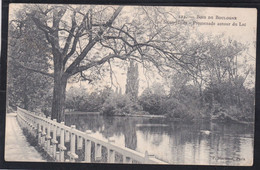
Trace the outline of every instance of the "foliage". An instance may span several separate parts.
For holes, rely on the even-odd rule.
[[[209,118],[213,116],[220,115],[225,115],[224,118],[225,120],[228,116],[234,120],[243,121],[253,121],[254,115],[254,89],[249,89],[244,86],[245,77],[237,76],[232,79],[223,80],[220,82],[213,82],[208,85],[202,89],[194,84],[192,83],[193,78],[185,73],[181,74],[180,72],[170,77],[171,82],[172,80],[172,85],[170,89],[169,94],[166,94],[163,89],[163,85],[157,84],[150,88],[145,89],[139,99],[140,104],[143,108],[143,109],[151,114],[164,114],[171,118],[182,120],[192,120],[202,118]]]
[[[203,107],[200,107],[200,103],[198,90],[195,86],[191,85],[183,85],[179,90],[172,95],[169,96],[165,103],[166,112],[167,116],[174,118],[177,118],[183,120],[191,120],[195,118],[202,118]]]
[[[67,92],[66,101],[66,108],[69,109],[76,111],[82,110],[84,106],[85,104],[86,106],[86,102],[89,98],[89,96],[85,88],[80,87],[80,88],[75,87],[71,87]]]
[[[43,70],[48,70],[49,66],[48,57],[49,59],[49,51],[46,43],[38,41],[38,39],[42,39],[44,35],[32,25],[32,21],[31,21],[25,16],[20,15],[19,18],[25,17],[25,18],[23,23],[16,22],[12,22],[9,27],[9,31],[10,35],[9,37],[8,62],[8,86],[7,91],[8,99],[8,103],[12,108],[17,106],[22,107],[28,110],[41,110],[41,108],[49,107],[49,101],[52,100],[48,93],[51,88],[52,84],[52,79],[41,74],[38,73]],[[32,70],[36,68],[39,72],[34,72],[26,68],[29,66],[33,66]],[[20,31],[16,32],[18,28]]]
[[[23,6],[18,10],[14,20],[10,24],[10,37],[9,51],[11,70],[18,70],[9,72],[10,105],[17,104],[32,109],[39,106],[42,99],[52,99],[52,118],[56,118],[59,122],[64,120],[64,104],[68,109],[87,111],[96,111],[101,110],[105,115],[130,114],[143,109],[151,114],[166,114],[170,117],[190,119],[197,117],[209,116],[219,110],[230,111],[229,115],[247,119],[252,117],[253,99],[254,93],[243,85],[252,71],[239,62],[238,57],[246,56],[247,49],[245,45],[224,36],[207,36],[194,32],[190,32],[189,28],[183,25],[171,24],[178,15],[178,10],[174,11],[166,7],[129,7],[125,14],[121,13],[126,7],[104,6],[57,5],[41,5],[33,4]],[[136,61],[146,70],[150,70],[159,74],[164,73],[163,78],[169,77],[171,86],[169,93],[164,90],[164,81],[159,84],[153,83],[152,87],[145,90],[141,96],[137,97],[138,92],[138,69],[131,63],[127,74],[126,95],[105,91],[96,91],[89,94],[81,90],[77,91],[70,89],[66,97],[66,88],[68,81],[76,79],[88,81],[93,84],[104,76],[106,71],[110,71],[111,81],[114,73],[112,69],[113,64],[126,62]],[[45,95],[50,89],[54,91],[52,95]],[[141,106],[136,102],[136,97],[139,102]],[[54,80],[53,86],[50,79]],[[219,104],[222,109],[217,109]]]
[[[170,92],[171,93],[167,94],[163,87],[163,85],[159,83],[155,84],[150,88],[145,89],[139,99],[140,103],[144,110],[152,114],[165,115],[171,118],[185,120],[191,120],[196,117],[199,118],[200,114],[200,108],[198,108],[199,104],[198,96],[198,92],[196,88],[194,86],[190,85],[186,85],[187,81],[183,78],[178,80],[177,82],[177,77],[175,77],[173,81],[175,82],[173,86],[171,87]],[[178,75],[181,77],[179,74]]]
[[[194,116],[190,111],[192,110],[189,110],[189,109],[185,103],[179,101],[178,99],[174,98],[168,98],[170,99],[166,100],[165,105],[167,107],[166,109],[166,113],[168,117],[181,120],[193,119],[194,117]]]
[[[103,104],[108,97],[111,92],[111,89],[108,87],[104,88],[104,89],[97,92],[93,92],[89,94],[85,88],[81,87],[72,87],[67,91],[66,102],[66,109],[72,110],[75,111],[97,112],[100,111],[101,108]]]
[[[161,114],[165,114],[165,110],[164,105],[166,98],[165,90],[164,90],[162,85],[158,83],[159,84],[155,84],[150,88],[145,89],[139,99],[140,104],[143,108],[143,110],[149,112],[150,114],[154,114],[156,115]]]
[[[221,111],[223,111],[228,115],[236,118],[239,120],[243,120],[252,121],[254,117],[254,89],[246,89],[241,82],[239,78],[234,84],[231,83],[226,81],[226,82],[212,84],[211,83],[209,87],[205,89],[204,94],[205,100],[206,100],[209,107],[209,110],[210,114],[216,114]]]
[[[104,103],[102,108],[101,111],[104,115],[120,115],[135,114],[142,110],[142,109],[137,103],[132,101],[128,95],[124,95],[116,93],[111,93],[107,99]]]
[[[128,68],[127,72],[126,89],[126,95],[127,93],[129,97],[130,95],[130,99],[134,102],[138,101],[137,100],[138,95],[139,81],[138,76],[139,78],[138,66],[136,63],[135,65],[133,61],[130,61],[130,66]]]
[[[174,24],[161,24],[173,22],[170,18],[177,16],[176,12],[165,8],[149,7],[149,11],[146,7],[130,7],[132,10],[125,10],[127,15],[131,11],[131,17],[121,14],[123,6],[102,6],[58,5],[33,4],[29,5],[24,5],[20,7],[14,20],[17,24],[16,31],[18,35],[23,30],[24,18],[28,18],[32,24],[31,25],[39,31],[43,37],[37,37],[38,42],[45,45],[50,54],[50,59],[54,63],[53,67],[48,68],[53,72],[46,72],[46,71],[29,68],[29,70],[44,74],[54,78],[53,96],[52,105],[52,118],[56,118],[58,122],[64,121],[64,108],[66,92],[66,86],[69,79],[75,76],[79,76],[81,80],[93,81],[102,74],[102,67],[108,67],[114,59],[126,60],[130,59],[134,59],[141,63],[148,68],[151,63],[159,69],[164,66],[165,62],[170,60],[175,64],[183,64],[179,58],[181,54],[173,44],[180,44],[186,41],[187,35],[187,31],[183,28],[179,28]],[[30,39],[24,42],[25,46],[30,43]],[[40,53],[41,49],[37,47],[33,48]],[[19,18],[18,15],[23,16]],[[33,68],[37,68],[32,65]]]

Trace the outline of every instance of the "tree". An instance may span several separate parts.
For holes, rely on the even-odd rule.
[[[56,5],[28,5],[23,7],[19,12],[23,12],[25,18],[31,20],[34,24],[42,33],[45,37],[38,41],[47,43],[50,50],[50,56],[53,63],[52,73],[26,67],[29,70],[34,71],[53,78],[54,82],[52,108],[52,118],[56,118],[58,122],[64,121],[65,93],[68,80],[73,77],[79,75],[82,80],[93,82],[93,77],[100,73],[100,68],[108,65],[116,59],[125,60],[131,59],[141,63],[145,68],[149,69],[151,63],[161,72],[169,61],[175,65],[188,65],[182,59],[182,54],[177,46],[186,41],[187,33],[183,28],[172,24],[165,24],[176,20],[174,12],[167,8],[149,7],[149,11],[146,7],[127,7],[131,10],[126,10],[131,18],[126,15],[119,15],[124,7],[104,6]],[[23,25],[21,24],[17,31],[18,32],[23,29]],[[17,23],[23,23],[23,19],[21,17]]]
[[[138,70],[138,66],[136,63],[135,65],[133,61],[130,61],[130,64],[127,71],[126,89],[126,94],[129,95],[130,99],[134,102],[136,102],[137,101],[139,85],[138,74],[139,74]]]
[[[112,92],[110,88],[106,87],[107,88],[97,91],[96,91],[89,93],[86,91],[88,90],[83,87],[71,87],[66,93],[66,109],[68,109],[76,111],[97,112],[99,112],[101,109],[104,103]]]
[[[18,15],[18,19],[10,23],[9,30],[9,44],[8,55],[10,56],[8,59],[8,95],[9,105],[15,107],[17,106],[22,107],[28,110],[34,110],[38,108],[43,108],[49,106],[48,100],[45,100],[49,95],[48,91],[51,89],[52,83],[52,79],[41,74],[37,74],[49,69],[50,64],[48,63],[49,51],[46,43],[37,41],[38,39],[42,39],[44,36],[38,29],[34,27],[32,22],[28,18],[19,23],[19,19],[24,17],[22,15]],[[29,69],[24,69],[30,65],[34,66]],[[34,70],[35,72],[30,71]]]
[[[60,5],[54,6],[42,5],[44,6],[36,5],[32,7],[28,6],[24,8],[26,15],[37,27],[45,36],[49,48],[50,46],[54,69],[52,74],[46,72],[42,74],[53,77],[54,81],[52,111],[52,118],[56,118],[59,122],[64,120],[64,115],[65,93],[67,82],[70,77],[80,72],[83,78],[84,77],[82,72],[93,67],[104,63],[116,55],[109,55],[97,61],[93,59],[91,62],[85,64],[84,66],[80,64],[90,51],[100,39],[100,38],[112,24],[122,9],[122,7],[118,7],[117,9],[111,8],[107,11],[103,9],[105,13],[112,12],[109,18],[105,18],[108,21],[102,22],[104,18],[100,18],[96,13],[98,9],[90,9],[85,13],[84,8],[76,8]],[[70,15],[70,24],[63,19],[65,14]],[[80,41],[84,41],[84,47],[79,47]],[[61,33],[67,34],[67,37],[60,36]],[[77,19],[78,17],[82,19],[81,21]],[[19,23],[24,23],[23,21],[19,21]],[[88,42],[85,41],[87,37]]]
[[[227,111],[230,109],[229,106],[233,106],[237,109],[243,104],[240,102],[244,97],[247,98],[248,94],[241,95],[241,92],[244,93],[245,89],[244,83],[249,76],[252,68],[244,62],[240,62],[247,58],[246,53],[247,49],[246,45],[233,40],[229,38],[224,38],[223,35],[217,37],[213,37],[209,40],[200,42],[200,43],[205,44],[205,49],[202,55],[206,57],[200,64],[196,73],[203,78],[197,78],[196,81],[199,84],[200,90],[202,86],[206,87],[204,98],[209,107],[209,112],[213,112],[213,113],[217,110],[225,109],[228,114],[239,113],[236,111]],[[204,96],[201,92],[199,96]],[[236,115],[238,117],[240,113]],[[204,97],[200,97],[201,99]]]
[[[69,109],[76,111],[82,111],[85,106],[86,104],[87,106],[87,102],[89,98],[89,97],[88,93],[87,93],[85,88],[80,87],[80,88],[75,87],[71,87],[67,92],[66,101],[66,108]]]
[[[148,112],[151,114],[157,114],[155,115],[161,114],[165,114],[165,110],[164,105],[166,98],[166,93],[164,88],[162,84],[158,83],[154,83],[151,88],[146,88],[141,95],[139,99],[140,104],[143,108],[143,110]]]

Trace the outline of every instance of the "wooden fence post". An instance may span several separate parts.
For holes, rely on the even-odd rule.
[[[71,132],[67,131],[65,133],[65,142],[69,142],[70,140],[70,133]]]
[[[86,138],[85,139],[85,162],[86,162],[90,163],[91,161],[91,141]],[[91,134],[91,131],[86,131],[86,134]]]
[[[149,160],[148,154],[147,150],[146,152],[145,150],[144,163],[148,163],[148,158]]]
[[[77,139],[77,150],[78,150],[82,149],[83,145],[83,140],[82,136],[79,136],[78,134]]]
[[[56,135],[59,136],[60,136],[60,134],[61,128],[59,127],[57,127],[57,131]]]
[[[60,151],[59,155],[60,153],[60,157],[59,161],[64,162],[64,152],[66,149],[66,147],[64,145],[64,130],[63,125],[64,127],[64,122],[61,122],[62,127],[61,125],[60,129],[61,127],[60,132],[60,142],[59,147]]]
[[[108,149],[108,163],[115,163],[115,151],[111,149]]]
[[[95,159],[96,161],[100,161],[102,159],[101,146],[100,144],[96,143],[95,144]]]
[[[51,143],[50,139],[51,141],[50,130],[51,123],[50,122],[51,118],[49,115],[47,122],[47,134],[46,138],[47,142],[47,152],[50,156],[51,151],[50,148],[50,141]]]
[[[34,117],[32,117],[33,123],[32,122],[33,126],[33,133],[34,137],[37,137],[37,127],[36,118]]]
[[[132,164],[132,158],[125,156],[123,156],[123,163],[130,164]]]
[[[55,160],[58,162],[60,162],[61,158],[60,160],[60,152],[58,150],[55,154]]]
[[[41,143],[43,147],[45,146],[45,142],[46,130],[45,120],[43,120],[42,123],[42,136]]]
[[[53,135],[51,143],[52,141],[52,148],[53,152],[52,150],[53,156],[53,158],[56,159],[56,146],[58,142],[57,139],[57,134],[56,136],[57,132],[57,127],[55,123],[58,121],[55,119],[52,120],[55,122],[53,126]]]
[[[75,152],[75,146],[76,148],[75,143],[75,138],[76,140],[75,136],[75,133],[73,131],[75,130],[76,126],[75,125],[71,125],[71,135],[70,148],[70,152],[67,154],[70,156],[70,160],[71,162],[75,162],[75,159],[79,158],[78,157]]]
[[[115,163],[115,151],[112,149],[108,148],[108,163]],[[109,138],[108,141],[110,143],[114,143],[115,141],[113,138]]]
[[[154,157],[154,155],[149,155],[147,150],[146,152],[145,150],[144,162],[145,164],[149,163],[149,161],[151,157]]]
[[[38,144],[41,145],[41,137],[42,133],[41,128],[41,122],[40,124],[41,120],[40,119],[37,126],[38,128]]]

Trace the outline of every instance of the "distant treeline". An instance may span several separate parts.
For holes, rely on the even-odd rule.
[[[131,99],[128,94],[123,94],[114,91],[109,88],[107,88],[98,92],[94,92],[89,94],[85,91],[79,88],[71,88],[67,93],[66,108],[77,111],[96,112],[106,115],[117,115],[140,114],[167,115],[167,117],[180,120],[192,120],[204,118],[219,117],[220,120],[226,118],[222,115],[228,115],[242,121],[252,121],[254,117],[254,89],[248,89],[237,82],[237,84],[233,84],[226,82],[216,84],[211,84],[200,92],[194,85],[187,85],[183,84],[176,89],[176,86],[171,88],[167,94],[161,84],[156,84],[149,88],[145,89],[135,102]]]

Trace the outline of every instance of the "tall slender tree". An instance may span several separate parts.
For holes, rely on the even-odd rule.
[[[139,78],[138,65],[133,63],[135,62],[134,61],[130,61],[130,64],[127,71],[126,89],[126,94],[129,95],[130,99],[134,102],[136,102],[137,101],[139,85]]]

